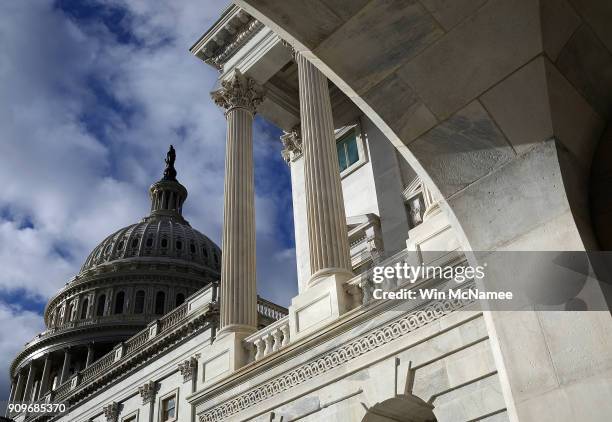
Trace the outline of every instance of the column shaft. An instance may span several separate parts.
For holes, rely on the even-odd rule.
[[[32,401],[32,396],[31,398],[32,392],[32,386],[33,388],[35,378],[37,374],[37,368],[34,362],[30,362],[28,375],[25,388],[23,401],[28,402]]]
[[[42,375],[41,378],[40,390],[39,391],[38,398],[42,397],[48,390],[50,373],[52,364],[50,354],[47,354],[45,357]]]
[[[223,248],[221,273],[221,328],[235,324],[256,327],[256,263],[254,193],[252,130],[253,117],[249,110],[235,107],[227,112],[227,137],[225,175]]]
[[[65,348],[64,353],[64,357],[61,374],[60,379],[58,386],[59,385],[66,381],[70,374],[69,373],[70,364],[71,358],[70,350]]]
[[[222,82],[223,88],[211,94],[217,104],[226,109],[227,130],[224,192],[224,221],[222,246],[220,326],[220,333],[229,332],[244,332],[255,331],[257,326],[256,259],[253,157],[253,139],[252,131],[253,119],[256,107],[261,101],[261,92],[252,79],[247,78],[237,70],[230,80]]]
[[[94,347],[92,343],[89,343],[87,347],[87,354],[85,367],[88,368],[93,361],[94,357]]]
[[[16,380],[13,379],[11,383],[11,386],[9,396],[9,401],[13,401],[14,399],[14,395],[16,391]]]
[[[334,131],[332,112],[327,79],[319,70],[298,52],[296,59],[298,67],[302,141],[306,197],[311,274],[310,285],[323,276],[340,273],[350,278],[351,270],[350,257],[346,219]]]
[[[25,384],[26,379],[25,378],[21,372],[19,372],[18,375],[17,379],[17,383],[13,399],[13,401],[22,401]]]

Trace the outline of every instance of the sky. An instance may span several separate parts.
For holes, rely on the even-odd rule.
[[[149,209],[148,186],[162,176],[165,155],[170,143],[176,147],[178,179],[190,192],[183,211],[188,222],[220,245],[223,209],[223,180],[226,124],[222,111],[208,97],[219,73],[190,54],[187,49],[214,23],[228,2],[213,0],[39,0],[19,1],[0,1],[0,178],[3,182],[0,191],[0,399],[8,397],[8,365],[24,344],[44,328],[41,314],[48,299],[76,273],[88,254],[107,235],[144,217]],[[254,135],[258,285],[259,295],[286,306],[297,291],[289,170],[280,155],[279,129],[256,117]]]

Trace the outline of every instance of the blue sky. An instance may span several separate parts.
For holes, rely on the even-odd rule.
[[[8,395],[8,363],[27,340],[44,329],[40,315],[49,296],[58,291],[77,270],[93,247],[114,230],[140,220],[149,210],[147,187],[161,176],[168,144],[176,145],[178,178],[190,191],[183,212],[192,225],[220,244],[222,217],[225,121],[221,110],[208,97],[218,72],[189,54],[188,48],[215,21],[227,2],[211,0],[85,0],[55,1],[0,1],[0,143],[0,177],[3,181],[0,198],[0,363],[0,398]],[[258,290],[261,295],[285,305],[297,291],[289,169],[280,157],[279,130],[258,117],[254,129],[258,266]]]

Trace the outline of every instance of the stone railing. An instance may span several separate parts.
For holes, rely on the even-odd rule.
[[[82,376],[81,382],[87,382],[94,379],[99,375],[107,368],[113,364],[115,355],[114,356],[114,351],[107,354],[86,368],[81,372]],[[58,392],[56,389],[55,393],[58,398]],[[63,383],[60,387],[66,384],[67,383]]]
[[[81,320],[76,320],[68,322],[59,326],[50,328],[35,337],[25,345],[29,345],[28,346],[38,342],[46,338],[69,330],[92,326],[96,326],[102,324],[116,324],[133,323],[133,322],[146,324],[151,319],[151,315],[139,314],[135,315],[125,314],[120,315],[116,315],[98,316],[98,317]]]
[[[285,317],[288,315],[288,310],[285,308],[272,302],[266,300],[258,296],[257,301],[257,312],[261,315],[267,317],[276,321]]]
[[[124,342],[118,345],[111,351],[83,370],[74,375],[51,392],[53,401],[62,401],[72,393],[72,391],[85,384],[95,380],[121,360],[127,358],[141,350],[149,344],[154,342],[162,334],[186,322],[196,310],[193,304],[203,305],[204,302],[209,303],[214,299],[214,295],[208,291],[214,287],[206,287],[197,292],[193,295],[183,304],[161,318],[152,322],[145,328]]]
[[[244,340],[244,345],[251,354],[252,360],[257,361],[283,348],[289,344],[290,340],[289,319],[287,315],[275,322],[251,335]]]
[[[180,321],[187,315],[187,309],[188,311],[187,303],[184,303],[169,313],[165,315],[162,319],[159,320],[159,332],[161,333],[174,326]]]
[[[149,334],[148,330],[143,330],[137,334],[129,339],[124,343],[125,347],[125,354],[127,355],[137,349],[146,342],[149,338]]]

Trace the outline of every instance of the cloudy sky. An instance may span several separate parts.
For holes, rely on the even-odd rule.
[[[8,364],[23,344],[43,328],[41,314],[47,299],[75,274],[90,250],[109,233],[141,219],[150,207],[146,188],[161,176],[168,144],[176,145],[178,178],[190,190],[184,213],[192,225],[220,244],[222,209],[225,121],[222,113],[208,97],[218,73],[189,54],[188,48],[215,21],[228,2],[213,0],[57,0],[0,1],[0,247],[0,399],[8,396]],[[258,293],[284,305],[297,290],[296,286],[289,170],[280,157],[279,130],[257,118],[255,136],[258,272]]]

